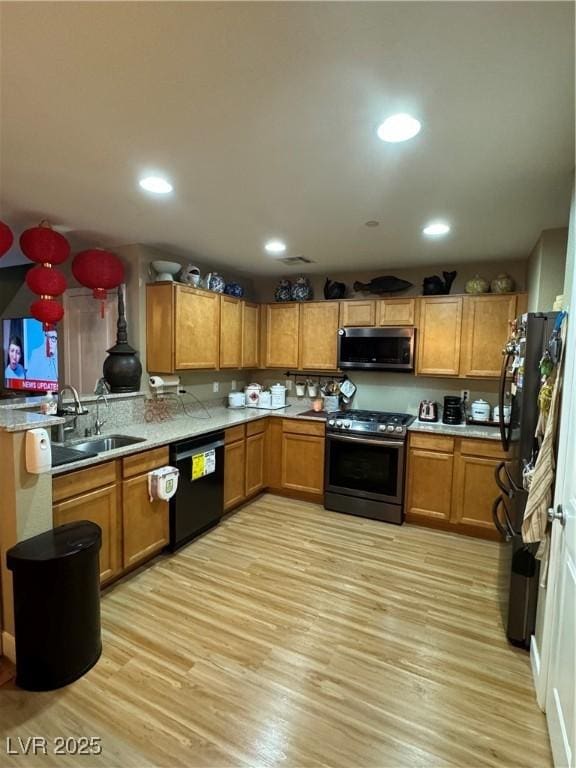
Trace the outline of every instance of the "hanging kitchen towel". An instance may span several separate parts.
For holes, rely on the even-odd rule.
[[[541,543],[535,557],[542,560],[542,569],[541,580],[545,584],[547,572],[549,544],[548,523],[547,513],[552,501],[552,487],[554,479],[555,466],[554,449],[561,389],[563,354],[565,343],[565,324],[562,323],[561,332],[562,344],[560,357],[552,375],[552,394],[541,447],[537,457],[529,489],[527,502],[522,525],[522,538],[525,543]]]

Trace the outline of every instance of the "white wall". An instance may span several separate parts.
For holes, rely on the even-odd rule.
[[[568,232],[568,228],[558,228],[543,231],[530,256],[528,263],[527,280],[528,294],[528,311],[532,312],[541,311],[551,311],[556,297],[563,293],[566,263],[566,255]]]

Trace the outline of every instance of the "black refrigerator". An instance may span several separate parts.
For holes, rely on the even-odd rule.
[[[505,348],[499,389],[500,429],[503,449],[512,451],[514,458],[500,463],[496,469],[496,481],[501,493],[493,504],[493,520],[505,543],[501,552],[499,579],[503,622],[508,640],[513,644],[528,649],[535,626],[538,591],[539,563],[535,558],[537,545],[522,543],[521,530],[528,492],[523,488],[522,474],[525,466],[534,462],[537,456],[538,444],[535,435],[539,415],[538,398],[541,382],[540,363],[548,347],[558,313],[525,313],[514,322],[512,334]],[[504,407],[511,404],[510,421],[506,424]]]

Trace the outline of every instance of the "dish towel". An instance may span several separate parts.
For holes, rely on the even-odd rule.
[[[521,532],[523,541],[527,543],[541,543],[535,557],[542,561],[541,584],[545,587],[548,568],[549,545],[548,510],[552,503],[552,486],[554,481],[555,467],[555,460],[554,451],[561,391],[563,358],[565,345],[565,322],[561,330],[562,345],[559,360],[553,374],[552,392],[549,411],[545,422],[544,437],[535,464],[530,484]],[[537,429],[542,429],[542,416]]]

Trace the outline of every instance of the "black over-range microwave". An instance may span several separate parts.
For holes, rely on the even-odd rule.
[[[409,372],[414,371],[414,359],[415,329],[404,327],[385,327],[381,328],[367,327],[347,327],[338,329],[338,366],[342,369],[358,369]]]

